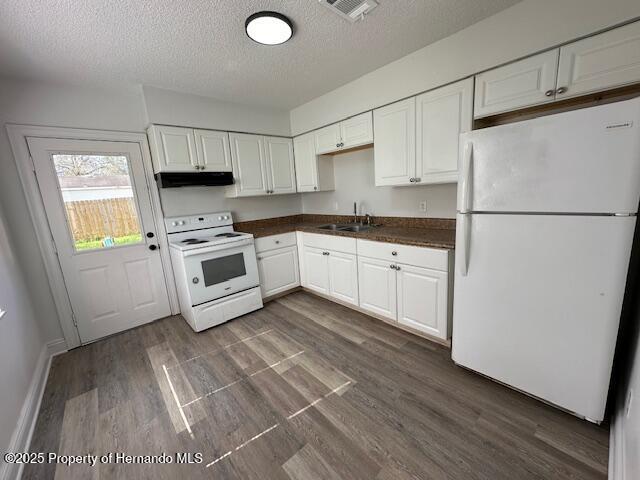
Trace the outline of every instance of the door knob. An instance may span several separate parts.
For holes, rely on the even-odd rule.
[[[149,250],[154,251],[158,248],[158,246],[154,244],[148,246]]]

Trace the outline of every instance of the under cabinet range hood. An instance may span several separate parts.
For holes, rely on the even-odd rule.
[[[232,185],[234,181],[232,172],[179,172],[173,173],[169,172],[155,173],[155,178],[160,188],[171,188],[193,186],[219,186]]]

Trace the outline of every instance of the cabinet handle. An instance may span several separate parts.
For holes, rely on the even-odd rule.
[[[545,92],[545,96],[549,97],[553,96],[555,92],[551,89],[552,90],[548,90]]]
[[[323,255],[327,255],[328,257],[329,253],[330,252],[322,252]]]
[[[391,266],[390,264],[390,268],[395,270],[397,267],[396,266],[392,264]]]
[[[198,170],[200,169],[199,165],[195,165],[194,167],[197,171]]]
[[[415,179],[414,177],[414,182],[419,183],[421,181],[421,177],[416,177]]]
[[[264,258],[262,257],[257,257],[257,260],[261,260]]]
[[[280,242],[281,241],[277,240],[276,239],[275,244],[280,244]]]
[[[339,148],[340,147],[340,143],[337,143],[336,146],[336,148]]]
[[[319,188],[316,186],[314,186],[314,190],[317,190]]]
[[[397,251],[393,251],[390,253],[394,256],[397,256]]]
[[[398,271],[402,270],[401,269],[400,266],[396,266],[395,270],[396,269]]]
[[[567,92],[567,87],[561,87],[556,90],[556,94],[565,94],[563,93]]]

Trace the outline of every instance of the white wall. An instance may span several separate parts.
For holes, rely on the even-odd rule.
[[[347,153],[334,156],[335,191],[306,193],[302,195],[303,213],[328,214],[353,214],[353,202],[357,200],[359,214],[369,213],[375,216],[399,216],[445,218],[455,218],[456,196],[456,184],[398,187],[375,187],[373,148]],[[427,201],[427,210],[426,214],[418,209],[421,201]],[[336,211],[335,205],[337,201],[338,207]]]
[[[17,259],[15,244],[10,238],[4,212],[7,205],[3,202],[0,208],[0,308],[7,312],[0,320],[0,452],[7,451],[29,388],[39,355],[44,345],[44,336],[32,305],[33,298],[25,281]]]
[[[14,240],[16,258],[24,271],[25,278],[31,294],[31,301],[37,317],[43,325],[45,341],[62,338],[62,333],[35,236],[35,231],[31,221],[4,125],[10,123],[116,130],[143,131],[145,124],[142,97],[139,88],[117,91],[53,85],[40,83],[0,79],[0,202],[4,207],[9,234]]]
[[[296,108],[291,111],[291,128],[293,135],[297,135],[355,114],[416,94],[493,67],[627,21],[640,17],[640,2],[636,0],[527,0],[473,25],[453,35],[393,62]]]
[[[173,216],[220,211],[231,211],[235,221],[244,221],[298,214],[302,212],[301,194],[275,195],[264,197],[225,198],[224,193],[225,187],[183,187],[181,188],[169,188],[160,190],[162,204],[165,216]]]
[[[172,91],[148,86],[143,86],[143,92],[146,109],[146,119],[148,123],[196,127],[196,128],[213,129],[286,136],[290,136],[289,111],[258,107],[255,107],[220,101],[212,98]]]

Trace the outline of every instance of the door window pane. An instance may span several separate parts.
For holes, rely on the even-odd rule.
[[[202,266],[205,284],[206,287],[227,281],[231,279],[246,275],[244,257],[242,253],[230,255],[201,262]]]
[[[65,208],[68,224],[76,251],[107,248],[124,245],[142,243],[141,228],[133,190],[127,157],[122,155],[96,155],[54,154],[52,156]]]

